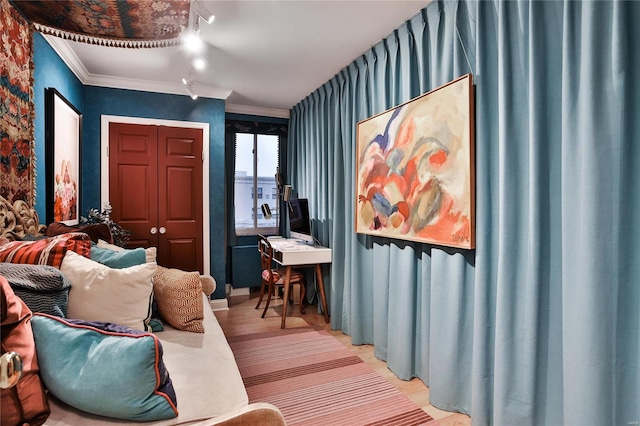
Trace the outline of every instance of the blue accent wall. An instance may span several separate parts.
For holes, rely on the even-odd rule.
[[[83,119],[83,144],[82,191],[83,211],[93,207],[101,209],[100,188],[100,137],[101,115],[109,115],[209,123],[210,128],[209,151],[209,176],[210,246],[211,274],[218,284],[213,298],[225,298],[225,254],[224,161],[225,101],[217,99],[198,98],[195,102],[188,96],[165,94],[90,86],[85,86],[85,113]]]
[[[71,71],[40,33],[35,32],[34,37],[34,93],[35,119],[34,123],[35,131],[36,177],[36,202],[35,207],[42,224],[46,221],[46,206],[48,194],[46,194],[45,141],[45,88],[53,87],[82,113],[84,108],[84,87],[80,81]],[[83,205],[81,199],[81,210]]]
[[[80,203],[81,215],[91,208],[101,208],[100,189],[100,125],[101,115],[110,115],[209,123],[209,204],[211,221],[210,232],[210,254],[211,274],[219,285],[212,298],[224,298],[226,281],[225,264],[224,152],[225,100],[200,98],[194,102],[189,96],[173,95],[89,86],[84,86],[47,42],[41,34],[34,33],[34,82],[36,174],[36,209],[43,224],[46,220],[46,205],[47,201],[45,159],[45,88],[53,87],[83,113],[82,169]]]

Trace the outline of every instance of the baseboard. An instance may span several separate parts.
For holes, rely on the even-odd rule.
[[[225,297],[224,299],[218,299],[210,300],[210,304],[212,311],[222,311],[229,310],[228,301]]]
[[[250,288],[231,288],[228,294],[230,296],[239,296],[250,295]]]
[[[236,296],[241,296],[250,295],[250,288],[233,288],[231,284],[227,283],[225,287],[227,297]]]
[[[227,298],[210,300],[210,306],[213,311],[223,311],[229,309],[228,301],[227,297],[250,295],[250,288],[242,288],[234,289],[228,282],[225,286],[226,294]]]

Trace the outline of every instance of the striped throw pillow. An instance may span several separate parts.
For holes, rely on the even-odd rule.
[[[90,255],[91,241],[88,235],[84,233],[67,233],[53,237],[32,241],[16,241],[8,242],[0,246],[0,262],[4,262],[21,264],[48,265],[59,269],[68,249],[88,258]]]

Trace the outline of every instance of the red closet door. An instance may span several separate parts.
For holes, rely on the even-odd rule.
[[[128,247],[158,247],[158,264],[188,271],[203,271],[202,216],[202,180],[203,176],[202,155],[202,129],[186,129],[161,126],[111,123],[109,145],[109,195],[113,210],[112,216],[122,227],[133,232]]]
[[[203,271],[203,246],[202,242],[203,218],[203,153],[202,130],[170,127],[158,127],[158,144],[159,148],[158,163],[158,215],[160,227],[158,251],[159,263],[189,271]]]

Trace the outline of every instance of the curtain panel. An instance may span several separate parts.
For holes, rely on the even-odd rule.
[[[475,425],[625,425],[640,422],[640,224],[640,105],[640,25],[640,3],[613,1],[435,1],[294,107],[291,112],[288,169],[293,186],[308,197],[318,239],[333,249],[333,261],[326,284],[330,291],[331,326],[351,335],[354,344],[373,343],[376,352],[400,378],[420,377],[430,388],[430,400],[435,407],[470,414]],[[470,72],[475,79],[476,250],[464,250],[354,234],[356,123]]]

